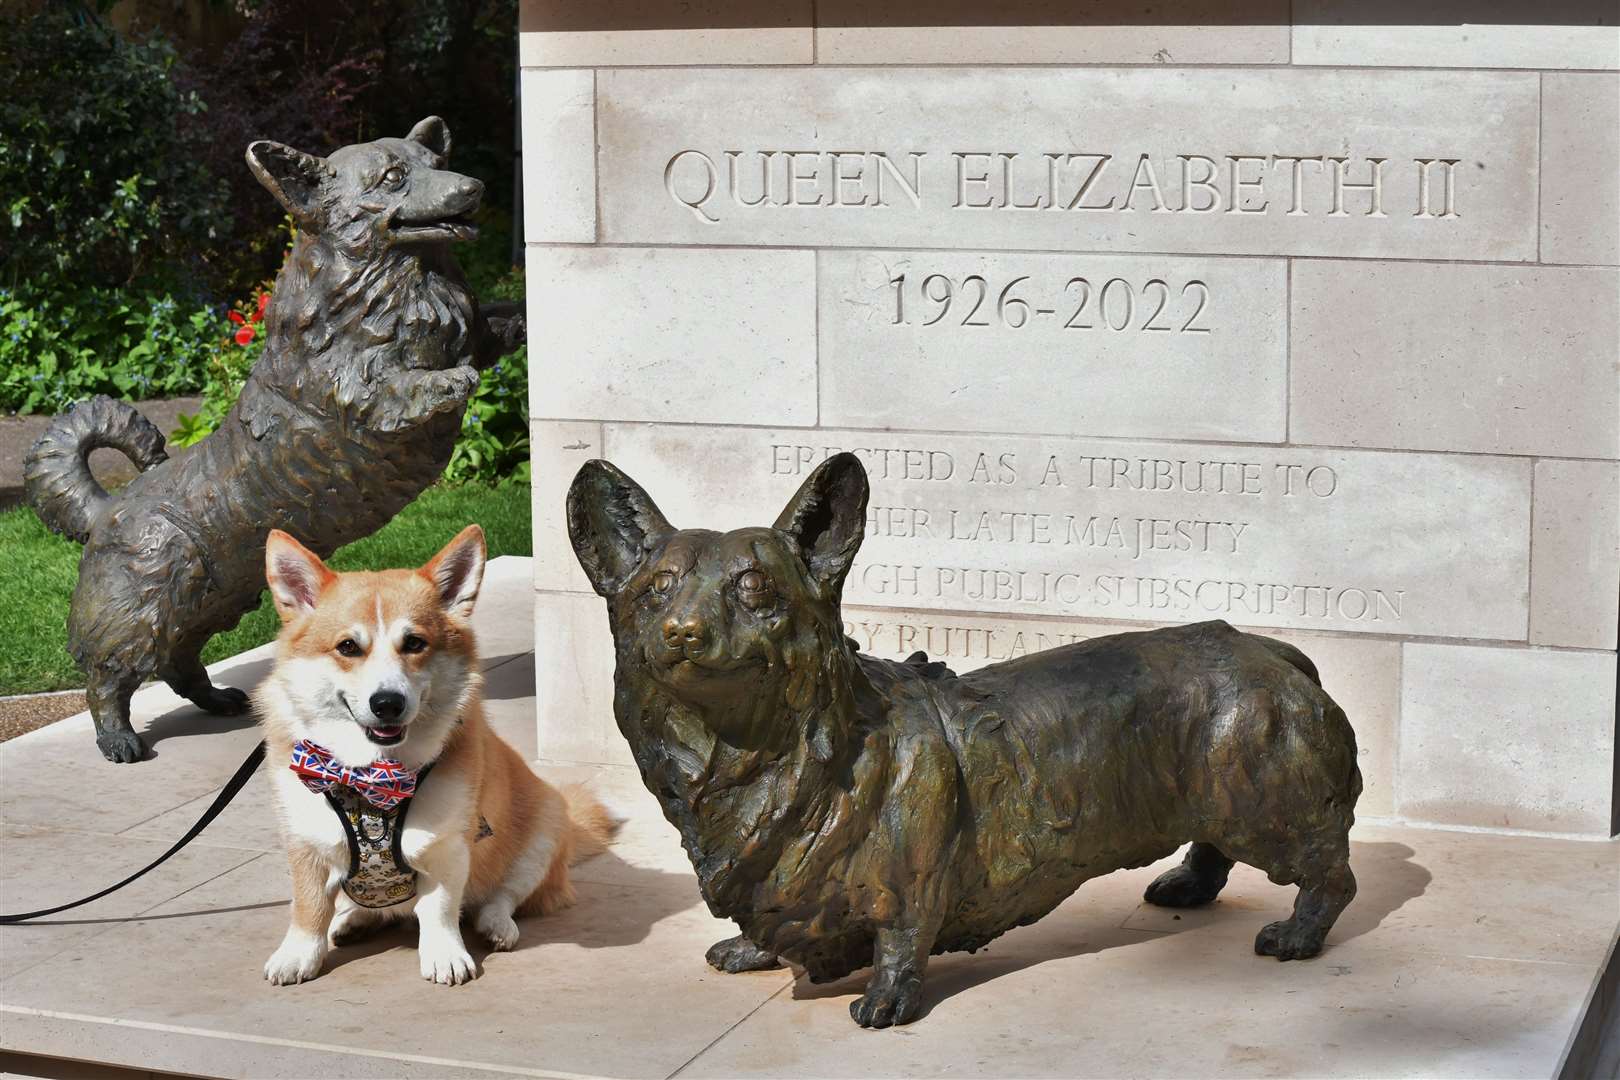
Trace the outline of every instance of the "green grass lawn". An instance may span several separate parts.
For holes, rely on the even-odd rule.
[[[0,696],[83,687],[83,679],[66,650],[66,620],[82,545],[48,533],[29,508],[0,512]],[[335,569],[350,570],[421,565],[467,524],[475,522],[484,527],[490,556],[532,554],[529,486],[510,482],[497,486],[436,487],[428,490],[378,533],[340,549],[329,562]],[[279,623],[266,593],[259,608],[245,617],[235,630],[215,636],[202,656],[207,664],[262,644],[275,636]]]

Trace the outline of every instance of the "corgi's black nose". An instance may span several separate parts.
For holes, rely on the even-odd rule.
[[[405,705],[405,696],[397,691],[380,690],[372,694],[369,699],[370,712],[379,720],[390,721],[398,719],[403,713]]]
[[[708,634],[705,624],[698,617],[689,617],[684,619],[669,618],[664,625],[664,637],[667,645],[673,649],[701,648],[706,645]]]

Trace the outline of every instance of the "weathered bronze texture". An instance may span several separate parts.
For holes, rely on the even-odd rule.
[[[85,675],[98,746],[112,762],[138,761],[147,749],[129,721],[129,697],[144,680],[156,676],[207,712],[234,714],[248,707],[240,689],[213,687],[198,655],[212,634],[231,628],[260,601],[265,537],[273,526],[293,533],[321,557],[380,528],[438,478],[450,457],[478,371],[522,343],[527,328],[515,305],[479,305],[451,255],[450,244],[475,235],[469,220],[481,200],[482,183],[444,169],[452,140],[443,120],[429,116],[406,136],[345,147],[322,159],[267,140],[247,148],[248,166],[297,223],[297,239],[278,276],[266,315],[268,342],[220,429],[180,459],[167,460],[162,434],[129,405],[101,397],[79,404],[56,420],[27,455],[25,497],[50,528],[86,543],[69,618],[69,648]],[[126,489],[110,495],[93,479],[86,457],[96,447],[118,448],[143,471]]]
[[[771,528],[675,530],[638,484],[604,461],[585,464],[568,493],[568,520],[573,547],[597,592],[606,598],[616,647],[615,712],[646,784],[680,834],[712,912],[736,921],[743,933],[710,949],[709,962],[729,972],[769,966],[780,956],[803,966],[813,981],[831,981],[870,964],[876,969],[851,1014],[863,1027],[907,1023],[920,1013],[923,970],[931,953],[978,949],[1004,932],[1043,917],[1089,878],[1159,860],[1192,840],[1184,862],[1148,887],[1146,899],[1169,907],[1205,904],[1216,898],[1235,859],[1255,865],[1277,883],[1300,885],[1292,917],[1261,929],[1255,951],[1284,960],[1314,956],[1354,891],[1347,835],[1361,786],[1353,730],[1304,655],[1289,645],[1216,622],[1092,639],[959,675],[918,653],[902,664],[860,655],[841,629],[840,590],[864,533],[868,480],[857,457],[840,453],[814,470]]]

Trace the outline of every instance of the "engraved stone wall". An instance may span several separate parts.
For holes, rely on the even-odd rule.
[[[943,0],[926,11],[846,2],[569,5],[528,0],[522,6],[541,754],[559,761],[628,762],[611,716],[611,645],[604,612],[567,548],[562,496],[580,463],[606,456],[645,484],[677,526],[765,525],[811,467],[836,449],[860,453],[874,480],[867,539],[846,590],[846,631],[871,653],[899,658],[919,648],[962,669],[1104,634],[1215,617],[1285,638],[1310,652],[1357,729],[1369,818],[1600,836],[1615,828],[1616,629],[1620,622],[1620,124],[1620,35],[1601,5],[1564,5],[1558,24],[1536,25],[1521,6],[1434,6],[1434,25],[1414,25],[1405,5],[1318,0],[1265,6],[1198,0],[1175,26],[1148,4],[1075,26],[1033,0],[989,8]]]
[[[1538,80],[1527,73],[1361,72],[1292,68],[1229,72],[1170,69],[839,69],[819,66],[751,72],[749,95],[733,98],[737,73],[705,69],[600,71],[597,80],[601,238],[607,242],[1232,253],[1533,260]],[[662,192],[647,190],[647,177],[660,178]]]

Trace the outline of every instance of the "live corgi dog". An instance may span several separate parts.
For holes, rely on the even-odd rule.
[[[600,803],[577,787],[562,793],[541,780],[485,722],[474,638],[469,623],[487,560],[482,530],[471,524],[421,568],[338,574],[290,535],[273,529],[266,544],[266,576],[281,623],[273,670],[255,694],[292,876],[292,924],[263,971],[272,984],[299,983],[316,977],[330,946],[413,913],[419,922],[420,975],[436,983],[458,985],[478,975],[458,925],[464,911],[495,950],[513,949],[520,932],[513,915],[546,914],[574,903],[568,865],[606,848],[618,824]]]

